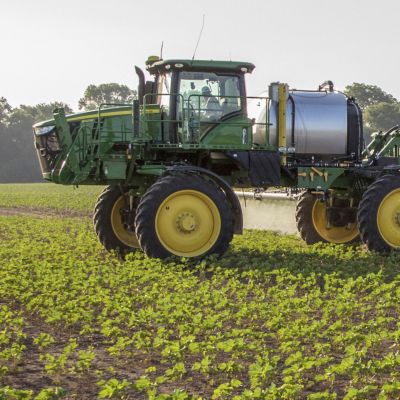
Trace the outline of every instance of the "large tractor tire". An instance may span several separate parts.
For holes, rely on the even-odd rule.
[[[301,237],[307,244],[313,244],[319,242],[324,242],[340,244],[350,243],[357,240],[359,236],[357,221],[346,224],[339,224],[343,226],[337,226],[328,223],[326,202],[321,201],[317,196],[305,191],[300,197],[297,203],[296,210],[296,221],[298,230]]]
[[[93,219],[95,230],[101,244],[109,251],[115,250],[124,253],[140,248],[135,232],[134,221],[135,214],[138,198],[133,198],[131,206],[129,197],[124,189],[121,190],[121,187],[113,185],[108,187],[101,193],[96,202]]]
[[[164,176],[151,186],[141,199],[137,209],[135,223],[137,236],[141,247],[148,257],[165,258],[172,256],[200,258],[212,254],[222,255],[228,248],[233,235],[233,214],[224,193],[214,184],[196,175],[190,174]]]
[[[386,175],[372,183],[364,194],[360,204],[358,216],[360,233],[362,240],[367,246],[369,250],[384,252],[396,249],[400,249],[400,176]]]

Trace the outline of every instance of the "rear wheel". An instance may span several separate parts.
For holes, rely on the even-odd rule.
[[[196,175],[175,175],[163,177],[153,184],[142,198],[138,206],[135,222],[137,236],[141,247],[149,257],[164,258],[174,255],[184,257],[200,257],[215,253],[221,255],[226,251],[233,236],[233,214],[224,194],[216,185]]]
[[[302,239],[308,244],[313,244],[319,242],[327,242],[340,244],[349,243],[356,240],[359,236],[359,232],[353,207],[349,207],[348,200],[336,199],[332,207],[327,207],[327,202],[308,192],[306,192],[301,195],[296,207],[296,221],[298,230]]]
[[[113,185],[106,188],[100,195],[96,203],[93,220],[96,233],[100,242],[108,251],[119,250],[123,252],[132,251],[140,247],[135,232],[134,221],[138,199],[135,197],[130,198],[126,190],[122,189],[118,186]]]
[[[367,246],[369,250],[373,250],[382,252],[394,249],[400,249],[400,176],[387,175],[372,183],[364,194],[360,206],[358,215],[361,237],[363,241]]]

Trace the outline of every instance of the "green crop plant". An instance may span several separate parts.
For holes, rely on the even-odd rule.
[[[58,387],[54,387],[56,388],[50,388],[42,389],[37,396],[35,396],[34,400],[58,400],[63,398],[66,394],[66,393],[65,389]]]
[[[33,397],[33,391],[31,390],[26,390],[14,389],[8,386],[7,386],[0,388],[0,399],[3,400],[31,400]]]
[[[100,381],[96,384],[100,387],[99,398],[104,399],[104,398],[115,399],[121,399],[121,400],[129,398],[123,394],[127,391],[126,390],[132,385],[125,379],[121,381],[120,380],[113,378],[106,381]]]
[[[59,387],[45,388],[41,390],[35,397],[32,390],[24,390],[9,388],[11,387],[7,386],[0,389],[0,399],[3,400],[58,400],[64,397],[66,393],[64,389]]]
[[[87,372],[91,369],[93,363],[96,357],[95,351],[93,346],[89,346],[86,350],[78,350],[77,355],[76,363],[75,364],[72,368],[72,370],[77,372],[83,374]]]
[[[0,380],[2,375],[6,375],[9,371],[14,369],[21,358],[26,347],[23,343],[26,337],[26,335],[23,330],[24,324],[24,320],[20,313],[15,313],[6,305],[1,305],[0,308]]]
[[[67,367],[67,364],[70,360],[72,354],[77,347],[76,339],[70,338],[67,345],[63,349],[60,355],[56,356],[51,354],[46,353],[40,357],[41,361],[45,361],[45,369],[48,374],[54,376],[55,381],[58,383],[61,375],[64,373]]]
[[[34,337],[33,343],[38,346],[39,349],[42,350],[51,345],[54,343],[54,338],[49,334],[45,332],[41,332],[35,339]]]

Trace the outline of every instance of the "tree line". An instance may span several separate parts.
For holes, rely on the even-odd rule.
[[[67,114],[74,111],[64,102],[41,103],[34,106],[22,105],[13,108],[4,97],[0,97],[0,182],[40,182],[42,179],[36,152],[33,145],[32,127],[34,123],[52,118],[54,108],[64,107]],[[355,98],[363,111],[364,119],[364,130],[367,142],[372,132],[389,129],[400,122],[400,102],[392,95],[387,93],[377,86],[360,83],[354,83],[345,88],[345,94]],[[98,85],[89,85],[86,89],[78,104],[79,110],[90,110],[97,109],[101,103],[130,103],[137,93],[125,85],[114,83],[107,83]]]
[[[369,141],[371,133],[379,131],[384,131],[389,129],[395,125],[400,124],[400,102],[393,96],[387,93],[377,86],[360,83],[353,83],[352,85],[346,86],[344,92],[347,96],[355,98],[363,112],[364,132],[367,141]]]

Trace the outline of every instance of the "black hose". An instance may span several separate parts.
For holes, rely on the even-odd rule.
[[[329,90],[329,92],[333,92],[334,90],[334,85],[332,81],[330,80],[328,80],[324,82],[320,85],[319,84],[318,91],[321,91],[328,86]]]

